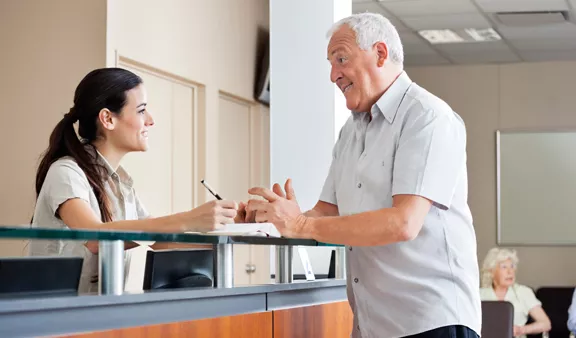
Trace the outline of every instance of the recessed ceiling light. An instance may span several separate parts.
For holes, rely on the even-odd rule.
[[[447,29],[442,30],[424,30],[417,32],[432,44],[455,43],[464,42],[463,38],[451,30]]]
[[[438,30],[422,30],[418,32],[420,35],[432,44],[464,43],[497,41],[501,39],[500,35],[492,28],[479,29],[473,28],[464,29],[452,30],[448,29]]]
[[[493,29],[491,28],[487,28],[489,29],[465,29],[466,33],[476,41],[482,42],[487,41],[496,41],[501,40],[501,38],[499,34]]]

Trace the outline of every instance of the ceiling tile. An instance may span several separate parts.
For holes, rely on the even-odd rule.
[[[400,32],[399,34],[403,45],[410,44],[427,43],[424,39],[419,36],[418,34],[411,31],[407,31],[403,32]]]
[[[400,32],[400,36],[402,44],[405,57],[406,58],[421,56],[439,56],[438,52],[431,47],[431,45],[417,34],[413,32]]]
[[[402,19],[407,26],[415,30],[432,29],[450,29],[473,28],[483,28],[492,27],[491,23],[480,13],[462,13],[458,14],[438,15],[416,16],[404,16]]]
[[[450,64],[450,61],[443,57],[439,55],[405,55],[404,66],[420,66],[441,65],[445,65]]]
[[[511,51],[501,51],[497,52],[477,52],[454,53],[446,54],[447,57],[451,59],[454,63],[461,64],[478,64],[495,63],[499,63],[520,62],[521,60]]]
[[[395,16],[391,14],[378,4],[374,2],[367,3],[357,3],[353,4],[352,11],[354,13],[364,13],[362,12],[378,13],[382,15],[388,19],[395,27],[399,31],[405,31],[410,29],[404,25],[404,24],[397,20]]]
[[[403,48],[405,56],[406,55],[433,55],[438,54],[434,49],[427,44],[423,42],[419,43],[417,43],[403,44]]]
[[[472,13],[477,12],[477,9],[470,0],[398,0],[396,1],[379,1],[383,6],[401,19],[405,16],[414,16],[437,15],[447,14],[468,13]]]
[[[528,51],[520,52],[521,56],[524,60],[529,62],[534,61],[559,61],[576,60],[576,49],[572,50],[558,51]]]
[[[454,54],[489,53],[493,52],[496,53],[504,53],[511,52],[511,48],[501,41],[493,41],[491,42],[478,42],[462,43],[440,44],[435,45],[435,48],[449,55]]]
[[[360,3],[373,2],[373,0],[352,0],[353,5],[355,3]]]
[[[430,45],[428,42],[415,33],[411,32],[400,32],[400,36],[404,51],[404,55],[436,55],[437,53]]]
[[[576,39],[576,25],[569,22],[564,22],[566,23],[537,26],[526,28],[528,27],[514,27],[498,26],[497,29],[501,35],[508,39],[538,39],[571,38]]]
[[[576,50],[576,38],[534,38],[532,39],[512,39],[508,40],[513,47],[519,51],[557,51]]]
[[[482,10],[489,12],[524,11],[544,11],[569,10],[566,0],[475,0]]]

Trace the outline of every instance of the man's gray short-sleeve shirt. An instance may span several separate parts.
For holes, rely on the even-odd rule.
[[[392,207],[394,196],[400,194],[419,195],[432,201],[433,205],[418,236],[411,241],[382,246],[347,248],[348,295],[354,314],[354,337],[402,337],[449,325],[465,325],[479,334],[481,326],[481,308],[479,294],[479,276],[476,248],[476,239],[470,210],[467,201],[466,132],[464,122],[446,103],[411,81],[404,71],[373,107],[371,113],[354,113],[342,129],[333,153],[333,161],[320,199],[338,206],[341,216]]]

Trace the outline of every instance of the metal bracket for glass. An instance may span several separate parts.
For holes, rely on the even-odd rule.
[[[234,275],[233,252],[233,244],[213,244],[214,254],[214,261],[215,287],[220,288],[232,288],[234,285]]]
[[[338,279],[346,279],[346,264],[345,257],[346,253],[345,251],[345,247],[336,247],[335,250],[335,278]]]
[[[288,245],[284,245],[280,246],[275,246],[275,283],[293,283],[293,273],[292,269],[293,255],[293,247]]]
[[[110,241],[106,240],[99,240],[99,293],[103,295],[122,295],[124,288],[124,242],[120,240],[114,240]]]

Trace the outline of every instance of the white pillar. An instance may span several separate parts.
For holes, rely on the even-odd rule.
[[[343,96],[330,80],[330,68],[327,59],[327,32],[333,23],[351,14],[352,0],[270,0],[270,124],[270,136],[271,184],[278,183],[283,184],[287,178],[292,178],[294,188],[302,211],[312,208],[318,200],[323,185],[332,159],[332,149],[341,127],[349,116]],[[329,250],[309,250],[311,262],[316,273],[324,273],[328,272]],[[294,273],[303,273],[299,259],[295,253],[294,258]]]

